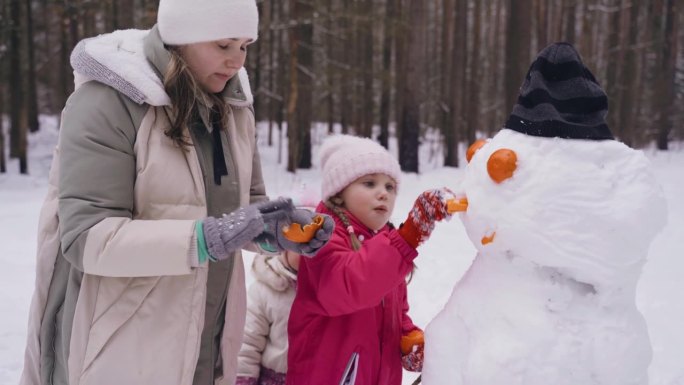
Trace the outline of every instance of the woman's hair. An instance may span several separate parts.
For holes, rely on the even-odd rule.
[[[164,77],[164,87],[171,100],[171,126],[165,131],[165,135],[172,139],[179,147],[190,145],[185,133],[186,128],[197,115],[198,107],[200,103],[211,107],[220,118],[220,127],[225,127],[228,107],[220,94],[207,93],[199,86],[182,56],[178,46],[169,46],[167,48],[171,55],[170,61]]]

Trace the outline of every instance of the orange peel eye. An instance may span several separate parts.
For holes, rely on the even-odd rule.
[[[474,143],[470,145],[466,152],[466,159],[468,163],[469,163],[472,158],[477,151],[487,143],[487,139],[479,139],[474,142]]]
[[[512,150],[503,148],[498,150],[491,154],[487,164],[487,171],[490,176],[496,183],[500,183],[512,176],[517,166],[517,154]]]

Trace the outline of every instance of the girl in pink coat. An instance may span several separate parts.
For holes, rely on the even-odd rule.
[[[322,199],[316,211],[332,215],[336,225],[330,241],[312,258],[303,258],[300,263],[297,291],[290,315],[288,327],[289,343],[287,385],[353,384],[358,385],[401,385],[402,365],[409,370],[420,371],[422,366],[422,351],[421,332],[408,315],[406,278],[412,272],[417,254],[416,247],[429,237],[435,222],[449,217],[445,201],[452,196],[447,189],[427,191],[418,198],[407,219],[398,230],[388,222],[394,208],[401,172],[397,161],[386,149],[370,139],[339,135],[327,139],[320,149],[321,166],[323,176]],[[402,353],[402,338],[406,349]]]

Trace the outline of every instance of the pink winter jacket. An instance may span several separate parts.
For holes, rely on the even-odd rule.
[[[402,335],[417,328],[408,316],[406,276],[412,269],[417,252],[393,229],[387,226],[375,234],[348,213],[355,232],[362,242],[362,248],[356,252],[352,248],[350,238],[343,223],[321,203],[316,210],[331,215],[337,223],[331,241],[312,258],[302,258],[298,275],[297,293],[291,310],[288,328],[289,343],[287,385],[339,385],[347,372],[354,372],[347,367],[356,360],[355,385],[400,385],[402,376],[400,341]]]

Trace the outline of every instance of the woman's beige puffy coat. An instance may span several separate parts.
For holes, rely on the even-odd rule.
[[[92,72],[76,72],[78,87],[65,107],[60,143],[55,152],[48,193],[40,217],[35,294],[31,303],[25,363],[20,384],[29,385],[52,383],[52,376],[60,366],[68,367],[68,385],[111,384],[144,385],[155,384],[192,384],[199,353],[207,292],[208,265],[193,268],[191,260],[196,257],[194,228],[196,220],[207,217],[206,177],[195,145],[181,150],[163,133],[168,125],[168,98],[163,91],[157,70],[146,61],[142,48],[149,31],[128,30],[102,36],[85,44],[98,66],[113,57],[124,57],[122,65],[109,67],[111,74],[100,78],[101,67]],[[228,128],[231,185],[238,191],[223,204],[228,207],[236,207],[264,197],[246,74],[243,69],[232,90],[244,97],[229,100],[232,110]],[[233,384],[246,310],[244,272],[241,255],[236,253],[226,296],[225,321],[220,345],[224,375],[216,378],[215,384]],[[45,342],[58,334],[69,342],[56,351]]]

